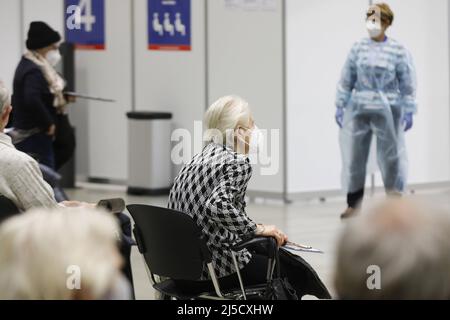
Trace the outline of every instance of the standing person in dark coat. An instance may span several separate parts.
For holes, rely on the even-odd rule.
[[[14,129],[13,140],[17,149],[31,155],[42,164],[56,171],[72,157],[75,146],[75,139],[74,134],[65,111],[68,101],[63,92],[66,82],[54,69],[61,59],[59,48],[61,35],[43,22],[31,22],[26,43],[27,50],[16,69],[13,87],[14,92],[12,100],[14,111],[12,123]]]

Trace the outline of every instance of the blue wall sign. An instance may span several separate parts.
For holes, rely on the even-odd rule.
[[[148,36],[148,46],[149,50],[164,50],[187,51],[191,51],[191,0],[148,0]]]
[[[65,34],[67,42],[76,44],[76,48],[82,49],[101,50],[105,49],[105,5],[104,0],[65,0]]]

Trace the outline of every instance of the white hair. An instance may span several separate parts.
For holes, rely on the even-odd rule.
[[[121,259],[117,249],[118,225],[110,214],[92,209],[63,209],[50,211],[42,209],[32,211],[15,217],[3,223],[0,227],[0,299],[51,300],[63,300],[88,297],[92,299],[100,299],[111,290],[112,283],[119,274]],[[76,269],[80,271],[80,280],[81,288],[72,287],[68,285],[70,277]]]
[[[11,97],[9,91],[6,87],[4,83],[0,80],[0,114],[2,113],[4,108],[10,105],[11,101]]]
[[[392,200],[373,209],[370,214],[357,218],[348,225],[339,241],[335,272],[335,285],[339,298],[349,299],[450,299],[450,213],[442,213],[437,210],[428,208],[424,205],[403,200]],[[369,279],[371,275],[378,277],[380,287],[370,287],[368,283],[376,284],[376,278]]]
[[[222,145],[228,137],[229,134],[234,132],[234,130],[240,125],[246,127],[251,117],[251,111],[248,102],[237,96],[224,96],[212,104],[207,111],[205,115],[205,123],[206,129],[204,136],[204,141],[209,142],[214,142]]]

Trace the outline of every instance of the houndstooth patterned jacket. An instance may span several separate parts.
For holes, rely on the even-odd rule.
[[[245,195],[248,183],[252,174],[252,168],[248,157],[234,152],[231,148],[212,143],[205,147],[201,153],[197,155],[184,167],[176,178],[170,194],[168,208],[189,214],[206,236],[208,247],[212,255],[212,261],[217,276],[222,277],[236,272],[231,255],[230,246],[255,233],[257,225],[245,213]],[[240,270],[251,260],[251,255],[246,249],[236,254]],[[210,279],[206,264],[203,269],[202,279]]]

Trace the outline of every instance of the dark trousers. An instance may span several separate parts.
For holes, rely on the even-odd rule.
[[[30,155],[40,163],[50,168],[55,171],[57,171],[73,157],[76,145],[75,138],[75,134],[74,130],[71,126],[67,115],[58,115],[56,118],[56,133],[54,137],[50,137],[44,133],[38,133],[28,138],[16,145],[16,148],[21,151]]]
[[[57,171],[61,169],[73,156],[75,151],[76,146],[75,133],[73,128],[70,123],[67,115],[57,115],[56,120],[56,131],[55,138],[53,144],[55,163],[55,167]]]
[[[353,193],[348,193],[347,196],[347,203],[349,208],[351,208],[356,209],[360,207],[364,196],[364,188]]]
[[[53,137],[49,136],[44,133],[38,133],[29,137],[15,146],[18,150],[28,154],[35,159],[40,163],[54,170],[55,170],[55,160],[53,146]]]

